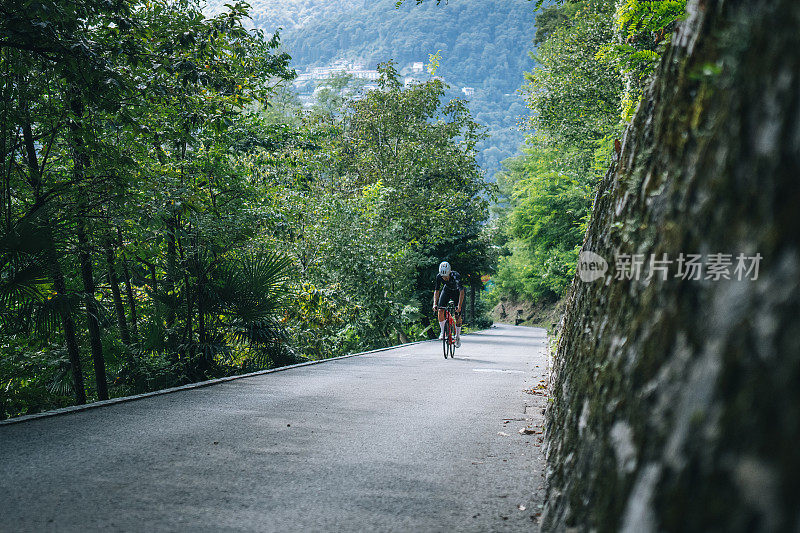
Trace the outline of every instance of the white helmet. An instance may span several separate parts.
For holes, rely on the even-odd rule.
[[[450,265],[447,261],[443,261],[439,266],[439,274],[442,276],[448,276],[452,270]]]

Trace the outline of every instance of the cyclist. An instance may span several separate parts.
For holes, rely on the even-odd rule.
[[[433,310],[438,312],[438,319],[441,330],[439,340],[443,339],[444,335],[445,314],[444,309],[450,300],[457,302],[455,313],[456,323],[456,347],[460,347],[460,335],[462,323],[461,312],[464,300],[465,292],[461,283],[460,274],[452,269],[450,265],[447,261],[443,261],[439,266],[439,272],[436,278],[435,285],[433,305]]]

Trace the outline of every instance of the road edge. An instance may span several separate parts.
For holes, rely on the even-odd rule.
[[[373,350],[318,360],[311,361],[238,375],[213,379],[130,396],[126,396],[79,405],[66,407],[34,414],[20,416],[0,421],[0,426],[10,425],[45,418],[65,415],[117,404],[129,402],[151,397],[169,394],[182,391],[202,388],[226,382],[299,368],[303,367],[391,350],[428,342],[432,342],[436,340],[426,339]]]

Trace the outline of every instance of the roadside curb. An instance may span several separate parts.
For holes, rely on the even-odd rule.
[[[330,358],[306,362],[234,376],[230,376],[194,383],[179,386],[141,394],[110,399],[82,405],[73,406],[22,416],[0,421],[0,426],[10,425],[38,419],[59,416],[117,404],[124,403],[146,398],[174,393],[187,390],[197,389],[240,379],[254,377],[298,368],[313,365],[381,352],[434,341],[427,339],[363,352]]]

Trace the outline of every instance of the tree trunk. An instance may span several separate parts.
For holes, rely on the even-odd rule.
[[[149,267],[150,274],[151,276],[151,280],[153,291],[157,291],[157,283],[158,285],[156,270],[155,264],[150,264]]]
[[[63,305],[64,309],[60,312],[63,332],[73,377],[73,387],[77,405],[81,405],[86,403],[85,385],[80,358],[80,353],[76,334],[74,321],[68,305]],[[57,257],[57,253],[51,234],[48,239],[48,261],[56,292],[59,298],[67,299],[67,290],[65,280]]]
[[[185,290],[186,320],[183,337],[183,344],[191,343],[193,339],[193,310],[192,293],[188,268],[183,268],[183,278]],[[179,255],[182,264],[186,265],[186,260],[183,249],[179,241],[178,243]]]
[[[200,271],[198,275],[197,290],[196,299],[197,297],[198,317],[198,337],[199,343],[203,345],[207,343],[205,316],[206,311],[205,306],[205,301],[203,295],[206,279],[205,271],[202,266],[199,265],[199,256],[197,264],[198,264]]]
[[[4,223],[7,231],[10,231],[12,226],[12,199],[10,179],[12,164],[14,157],[14,152],[8,154],[8,163],[2,162],[3,184],[3,194],[4,216]],[[5,152],[3,148],[3,152],[5,156]]]
[[[84,297],[88,330],[96,377],[98,399],[103,400],[108,399],[107,382],[98,317],[98,306],[94,296],[95,288],[91,255],[85,225],[86,209],[80,208],[77,217],[77,231],[79,259],[81,272],[84,288]],[[75,118],[69,124],[73,163],[73,177],[75,182],[79,187],[85,180],[85,173],[87,165],[87,156],[85,152],[79,121],[83,119],[84,111],[83,103],[77,91],[73,91],[73,95],[70,105]],[[84,203],[86,197],[82,197],[80,202]]]
[[[50,221],[49,210],[42,193],[42,176],[35,147],[30,121],[25,121],[22,128],[29,173],[29,182],[33,191],[35,205],[44,210],[43,220],[48,221],[44,228],[44,238],[46,242],[46,256],[47,266],[54,284],[54,288],[59,299],[65,302],[59,309],[63,332],[73,377],[73,388],[77,405],[86,404],[86,395],[79,348],[76,335],[74,322],[68,300],[66,283],[60,263]],[[24,102],[21,107],[26,108]]]
[[[202,282],[198,282],[197,299],[198,297],[198,339],[201,344],[205,344],[207,341],[206,329],[205,320],[205,309],[203,300],[202,295]]]
[[[131,314],[131,325],[132,341],[137,343],[139,338],[138,327],[137,310],[132,288],[131,278],[129,269],[127,265],[127,261],[124,256],[121,261],[125,285],[128,300]]]
[[[399,328],[397,328],[398,339],[400,344],[406,344],[410,342],[410,341],[404,332],[404,331]]]
[[[11,106],[11,96],[13,87],[12,78],[9,74],[10,57],[5,59],[4,63],[6,67],[3,79],[6,80],[3,87],[3,104],[2,131],[0,131],[0,163],[0,171],[3,177],[2,190],[2,194],[0,197],[3,209],[3,222],[7,230],[10,231],[12,226],[11,222],[12,218],[12,201],[10,181],[11,169],[13,168],[14,156],[13,141],[11,146],[7,146],[7,141],[13,134],[7,126],[9,125],[8,113]],[[10,53],[6,50],[5,54]]]
[[[3,178],[2,187],[0,191],[0,214],[8,232],[11,228],[11,200],[9,192],[9,175],[6,171],[7,146],[7,140],[9,137],[6,126],[7,122],[7,114],[8,104],[5,97],[5,89],[3,92],[3,115],[0,121],[0,159],[0,172]],[[9,158],[14,157],[8,154]]]
[[[167,302],[166,324],[168,331],[168,343],[169,357],[173,362],[177,362],[178,356],[176,349],[177,339],[174,329],[176,320],[176,306],[172,301],[175,291],[175,282],[177,271],[177,252],[176,243],[177,221],[173,214],[166,220],[167,232],[167,243],[166,274],[164,282],[164,289],[168,297]]]
[[[108,271],[108,281],[111,287],[114,305],[120,332],[121,339],[124,344],[129,346],[131,343],[130,333],[128,327],[123,303],[115,266],[115,254],[111,242],[107,241],[105,247],[105,252]]]
[[[98,318],[99,310],[94,294],[95,290],[92,263],[88,239],[86,235],[82,212],[78,218],[77,234],[79,249],[79,259],[84,291],[84,299],[86,311],[87,325],[96,377],[98,398],[102,400],[108,399],[108,391],[100,330]]]

